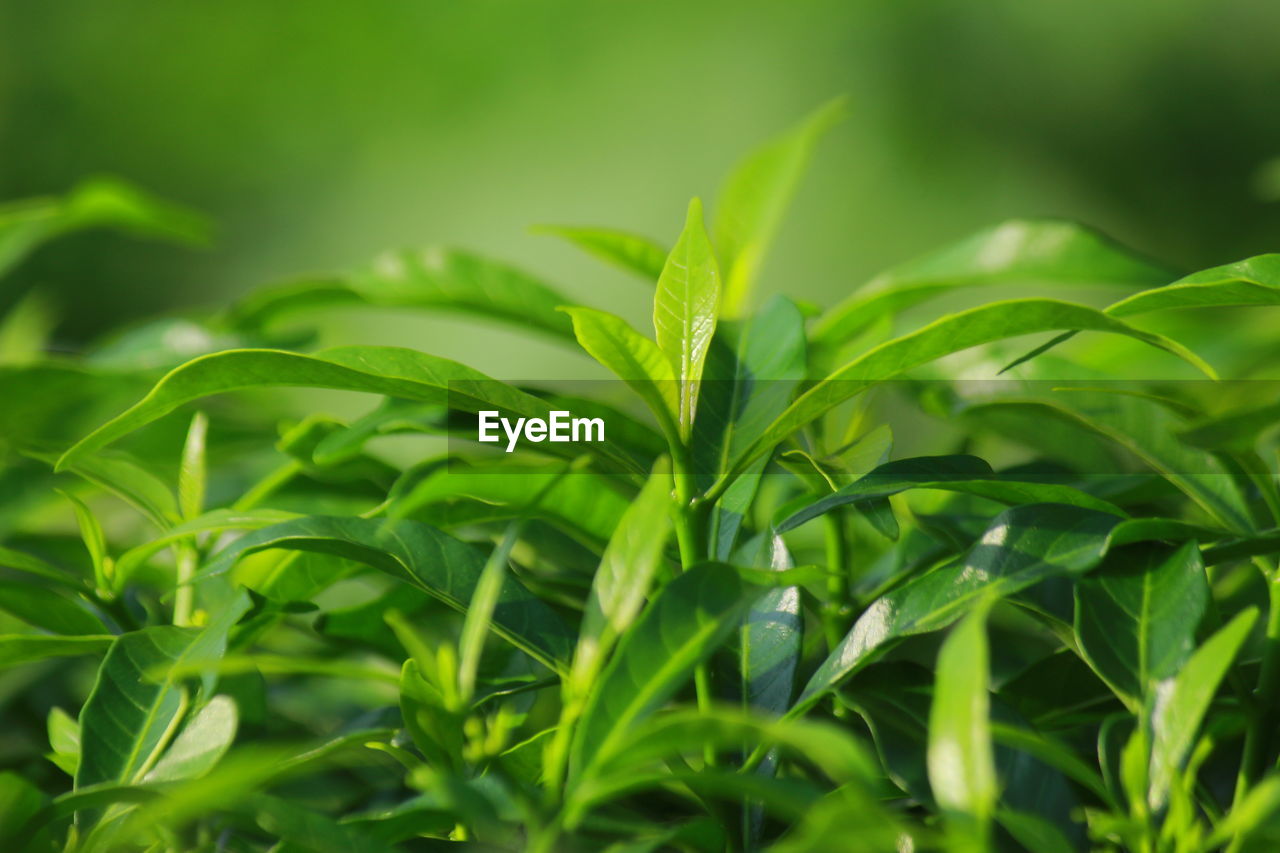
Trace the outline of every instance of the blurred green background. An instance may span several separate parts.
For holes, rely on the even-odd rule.
[[[71,350],[113,324],[168,309],[216,304],[255,285],[308,272],[356,267],[384,248],[444,243],[481,250],[534,270],[575,296],[636,318],[645,314],[646,289],[526,226],[542,222],[613,225],[672,240],[690,194],[713,197],[721,177],[744,152],[839,92],[851,95],[850,118],[824,141],[765,270],[764,289],[829,304],[887,265],[1006,217],[1052,215],[1081,220],[1178,267],[1198,268],[1280,248],[1276,155],[1280,155],[1280,4],[1245,0],[1039,0],[843,2],[509,0],[324,2],[97,0],[0,0],[0,199],[61,192],[84,176],[109,172],[209,214],[218,225],[215,245],[200,252],[102,234],[78,235],[39,252],[3,285],[46,292],[62,314],[58,344]],[[370,315],[362,330],[448,354],[509,378],[557,362],[549,353],[512,363],[512,352],[463,323]]]

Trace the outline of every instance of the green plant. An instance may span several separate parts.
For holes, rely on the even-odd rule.
[[[0,776],[0,836],[7,850],[356,850],[462,848],[553,850],[1269,850],[1279,836],[1280,540],[1274,427],[1280,415],[1264,381],[1223,382],[1195,351],[1202,346],[1239,378],[1265,380],[1275,341],[1241,318],[1231,339],[1174,322],[1175,337],[1131,322],[1153,311],[1280,304],[1280,258],[1269,255],[1179,278],[1085,229],[1061,222],[1011,222],[884,273],[826,312],[753,295],[762,260],[815,142],[841,110],[837,103],[748,157],[727,181],[710,235],[695,200],[674,249],[610,228],[547,229],[655,283],[653,339],[605,311],[575,306],[529,275],[460,251],[401,252],[353,274],[262,289],[213,314],[166,318],[120,332],[73,361],[44,353],[38,302],[20,301],[1,328],[0,654],[7,771]],[[499,382],[456,362],[410,349],[358,345],[312,351],[295,321],[326,308],[364,305],[473,314],[580,348],[628,385],[640,407]],[[42,241],[78,227],[114,225],[161,237],[198,235],[198,221],[117,184],[96,184],[66,200],[17,206],[0,216],[0,263],[9,268]],[[603,419],[606,443],[522,444],[516,454],[479,452],[472,416],[483,410],[539,419],[560,408]],[[1006,286],[1129,291],[1105,308],[1038,296],[984,302],[895,334],[931,303]],[[363,392],[383,400],[356,419],[290,415],[300,404],[255,391],[280,385]],[[930,453],[894,457],[894,429]],[[406,465],[378,442],[409,439]],[[1060,335],[1028,353],[1023,335]]]

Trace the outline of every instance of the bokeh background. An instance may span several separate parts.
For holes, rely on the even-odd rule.
[[[840,92],[851,98],[850,118],[824,141],[765,270],[763,288],[829,304],[884,266],[1007,217],[1051,215],[1081,220],[1179,268],[1198,268],[1280,248],[1280,4],[1245,0],[1027,0],[853,2],[496,0],[281,3],[258,0],[62,0],[52,3],[0,0],[0,199],[61,192],[86,175],[112,173],[210,215],[218,228],[213,246],[197,251],[97,234],[77,236],[40,251],[2,285],[15,292],[39,287],[60,311],[57,345],[74,350],[113,324],[167,310],[221,302],[256,285],[309,272],[357,267],[384,248],[444,243],[486,251],[535,271],[572,295],[638,318],[649,293],[567,246],[527,230],[533,223],[610,224],[673,240],[689,195],[713,196],[721,177],[745,151]],[[362,329],[472,362],[500,376],[530,374],[545,352],[512,366],[510,353],[458,322],[374,315]]]

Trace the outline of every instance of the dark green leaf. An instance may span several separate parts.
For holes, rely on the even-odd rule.
[[[460,611],[466,609],[486,560],[479,550],[424,523],[408,520],[384,520],[314,516],[295,520],[249,533],[212,557],[197,577],[213,577],[229,571],[241,557],[273,548],[316,552],[350,559],[377,568],[424,591]],[[554,611],[531,594],[514,578],[508,576],[494,613],[492,629],[505,639],[552,668],[563,668],[571,655],[572,636]]]
[[[102,620],[79,602],[65,595],[46,588],[27,583],[0,580],[0,608],[9,612],[31,625],[57,634],[72,635],[101,635],[109,633]]]
[[[753,603],[743,620],[739,638],[739,670],[742,681],[742,698],[745,706],[781,715],[789,708],[795,687],[795,677],[800,657],[803,625],[799,589],[795,585],[771,589]],[[773,571],[785,571],[795,566],[782,537],[762,534],[756,543],[747,543],[743,557],[751,567],[765,565]],[[753,553],[759,555],[753,559],[747,556]]]
[[[216,661],[224,652],[230,628],[249,606],[243,592],[234,604],[226,606],[207,627],[200,630],[159,625],[123,635],[115,641],[99,669],[98,678],[80,714],[81,758],[74,781],[77,789],[104,783],[131,783],[139,781],[152,768],[172,736],[191,698],[172,672],[188,661]],[[212,678],[203,678],[206,692],[212,687]]]
[[[948,565],[907,583],[872,603],[837,647],[811,677],[792,713],[807,709],[827,691],[839,685],[892,642],[903,637],[940,629],[960,618],[982,598],[1009,595],[1052,576],[1082,574],[1098,564],[1107,550],[1110,534],[1122,520],[1113,515],[1080,508],[1057,505],[1029,505],[1009,509],[993,521],[982,538],[959,563]]]
[[[1194,649],[1196,628],[1210,599],[1204,566],[1194,540],[1173,552],[1164,547],[1140,546],[1113,551],[1099,568],[1075,583],[1075,628],[1081,651],[1093,667],[1135,711],[1156,684],[1178,673]]]
[[[614,657],[594,685],[573,740],[570,764],[571,775],[579,780],[590,777],[601,764],[611,758],[635,727],[665,702],[687,681],[697,664],[707,659],[738,622],[757,594],[731,568],[713,564],[693,568],[665,586],[622,639]]]
[[[995,474],[987,463],[978,457],[957,455],[953,456],[919,457],[892,461],[881,465],[853,483],[790,515],[776,526],[779,532],[786,532],[839,506],[871,501],[911,489],[932,489],[970,494],[1010,504],[1053,503],[1076,506],[1122,516],[1124,512],[1111,504],[1068,486],[1005,479]]]
[[[50,658],[96,654],[106,651],[116,638],[110,635],[57,636],[31,634],[13,635],[0,635],[0,669]]]

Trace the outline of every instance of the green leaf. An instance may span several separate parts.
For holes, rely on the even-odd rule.
[[[946,819],[954,850],[986,850],[990,842],[991,823],[998,794],[990,729],[989,669],[986,630],[987,605],[979,604],[948,636],[939,653],[935,691],[929,720],[928,771],[932,792]]]
[[[50,658],[96,654],[107,650],[116,638],[110,635],[57,636],[30,634],[11,635],[0,635],[0,669]]]
[[[1193,500],[1222,525],[1235,532],[1247,532],[1254,528],[1247,502],[1223,462],[1211,454],[1186,445],[1177,438],[1181,420],[1160,403],[1139,397],[1065,389],[1043,396],[1015,395],[962,407],[962,411],[979,411],[986,406],[1032,407],[1039,413],[1051,415],[1100,436],[1132,453]]]
[[[581,346],[597,361],[611,371],[635,391],[652,411],[668,440],[677,440],[680,435],[676,420],[679,405],[676,380],[672,365],[655,343],[637,332],[623,319],[609,313],[588,308],[572,307],[563,309],[572,319],[576,336]]]
[[[851,340],[887,314],[891,315],[956,288],[998,285],[1058,285],[1070,287],[1098,284],[1129,286],[1148,286],[1169,281],[1170,274],[1090,229],[1068,222],[1045,220],[1012,220],[985,230],[882,273],[822,316],[813,328],[814,345],[831,349]]]
[[[1280,254],[1267,254],[1197,272],[1182,278],[1169,285],[1140,292],[1113,304],[1105,312],[1116,317],[1127,317],[1154,311],[1191,307],[1209,307],[1263,305],[1280,305]]]
[[[1280,255],[1267,254],[1193,273],[1167,285],[1142,291],[1119,301],[1104,309],[1105,314],[1117,317],[1130,317],[1150,312],[1173,309],[1242,306],[1280,306]],[[1004,371],[1026,362],[1046,352],[1073,336],[1069,333],[1057,337],[1025,354],[1006,366]]]
[[[288,386],[360,391],[448,405],[470,412],[491,408],[526,417],[548,418],[551,410],[547,403],[458,363],[412,350],[392,347],[338,347],[309,356],[280,350],[233,350],[198,358],[168,373],[143,400],[81,440],[64,454],[57,466],[63,469],[85,455],[170,413],[187,402],[220,393],[251,388]],[[603,442],[584,446],[629,467],[635,464]],[[548,453],[577,445],[547,444]]]
[[[39,199],[7,204],[0,211],[0,277],[5,274],[27,255],[46,241],[79,230],[108,227],[142,236],[188,243],[204,243],[207,238],[207,225],[198,215],[156,199],[121,181],[103,177],[84,182],[61,199]]]
[[[1063,328],[1098,331],[1127,336],[1173,353],[1213,377],[1211,368],[1176,342],[1139,330],[1085,306],[1045,299],[1019,299],[990,304],[944,317],[914,332],[882,344],[863,354],[818,383],[795,401],[750,448],[739,456],[730,474],[738,472],[757,455],[767,452],[794,432],[834,407],[877,383],[955,352],[1011,337]]]
[[[839,506],[876,500],[911,489],[932,489],[970,494],[1008,504],[1051,503],[1075,506],[1123,516],[1123,511],[1108,502],[1068,486],[1003,479],[981,458],[965,455],[917,457],[892,461],[879,466],[853,483],[791,514],[777,525],[778,533],[784,533]]]
[[[731,317],[745,313],[759,268],[809,161],[813,148],[824,133],[846,113],[846,100],[842,97],[828,102],[794,128],[753,151],[733,169],[721,190],[714,229],[716,244],[722,253],[725,272],[724,314]]]
[[[80,455],[63,468],[115,494],[145,514],[160,527],[167,527],[179,520],[178,506],[171,489],[130,455],[116,451]],[[57,455],[41,456],[51,464],[57,463]]]
[[[120,585],[125,584],[135,571],[155,555],[174,544],[203,533],[223,533],[234,530],[253,530],[298,518],[300,514],[279,510],[265,509],[249,510],[217,509],[168,529],[163,533],[121,554],[115,565],[116,577]]]
[[[31,625],[57,634],[70,635],[101,635],[109,633],[102,620],[79,602],[65,595],[37,585],[0,579],[0,609],[5,610]]]
[[[868,785],[879,776],[878,766],[846,728],[819,720],[789,720],[747,710],[712,706],[703,710],[677,710],[660,714],[629,732],[612,760],[599,768],[602,774],[626,775],[647,764],[680,754],[699,754],[708,745],[725,750],[739,748],[743,743],[782,747],[802,761],[817,767],[836,784]]]
[[[620,642],[617,652],[594,685],[573,739],[570,766],[571,777],[580,780],[591,777],[599,766],[613,757],[635,727],[662,705],[688,680],[697,664],[707,659],[732,630],[757,594],[729,567],[714,564],[695,567],[664,586]]]
[[[85,584],[76,576],[44,560],[21,551],[0,547],[0,568],[17,570],[52,582],[60,586],[79,591],[85,588]]]
[[[643,489],[619,520],[603,554],[584,608],[570,680],[573,690],[584,694],[619,637],[629,629],[643,605],[656,575],[663,563],[664,550],[672,531],[670,464],[663,458],[655,467]]]
[[[145,782],[171,781],[202,776],[213,768],[231,746],[237,730],[238,716],[236,703],[229,696],[219,695],[214,697],[190,718],[169,747],[145,778]]]
[[[543,282],[517,269],[462,251],[435,247],[422,250],[389,252],[376,259],[368,268],[336,279],[302,282],[259,291],[239,302],[230,312],[232,323],[243,328],[258,328],[277,317],[291,312],[330,305],[359,304],[398,309],[409,308],[453,311],[497,320],[572,342],[571,326],[556,309],[570,301]]]
[[[1262,842],[1257,848],[1246,845],[1243,849],[1260,851],[1273,848],[1276,841],[1280,839],[1280,826],[1277,821],[1280,811],[1280,775],[1272,773],[1253,786],[1239,803],[1235,805],[1217,826],[1202,848],[1206,850],[1215,849],[1234,839],[1247,842],[1256,840]]]
[[[1195,632],[1209,602],[1209,589],[1203,563],[1194,540],[1171,552],[1169,548],[1150,546],[1121,549],[1112,553],[1101,566],[1075,584],[1075,630],[1083,657],[1135,712],[1156,684],[1177,674],[1195,648]]]
[[[100,667],[97,680],[80,713],[81,759],[75,778],[76,790],[103,783],[131,783],[140,781],[153,766],[172,737],[190,700],[187,692],[173,672],[189,661],[216,661],[224,652],[230,628],[248,608],[247,597],[242,592],[233,603],[228,605],[202,630],[157,625],[116,638]],[[213,679],[203,676],[205,692],[212,689]]]
[[[208,428],[208,417],[202,412],[197,412],[193,417],[184,443],[180,466],[178,487],[180,515],[185,522],[199,517],[203,511],[206,495],[206,440]]]
[[[443,406],[387,398],[374,409],[346,426],[323,437],[312,450],[312,460],[316,465],[329,466],[358,456],[366,443],[374,437],[401,433],[442,433],[447,431],[447,410]]]
[[[67,500],[71,502],[83,542],[90,557],[97,589],[104,590],[111,588],[112,564],[108,551],[102,526],[92,511],[79,499],[67,493],[62,493]]]
[[[690,202],[684,229],[668,258],[658,282],[654,300],[654,324],[657,346],[667,359],[678,384],[677,421],[682,438],[687,440],[691,434],[706,355],[715,331],[720,295],[720,274],[712,248],[703,224],[701,202],[696,198]]]
[[[1154,810],[1162,807],[1190,751],[1202,722],[1219,686],[1256,621],[1257,611],[1251,608],[1240,613],[1225,626],[1214,634],[1189,657],[1180,671],[1158,684],[1154,694],[1154,707],[1151,713],[1151,751],[1149,777],[1148,804]]]
[[[148,383],[144,376],[87,370],[77,365],[52,362],[19,367],[0,365],[0,398],[6,402],[0,409],[0,451],[10,447],[17,450],[42,454],[60,454],[88,429],[96,425],[145,392]]]
[[[405,481],[404,490],[390,501],[386,513],[393,518],[414,517],[441,527],[453,517],[446,512],[463,499],[481,502],[488,518],[531,517],[544,518],[563,528],[583,534],[594,543],[605,543],[616,529],[627,506],[627,499],[618,489],[615,479],[588,471],[576,470],[566,474],[563,463],[538,467],[500,462],[493,466],[468,467],[456,458],[412,485]]]
[[[662,271],[669,251],[657,242],[641,235],[610,228],[545,225],[534,227],[534,232],[559,236],[587,252],[626,270],[633,272],[651,282],[656,282]]]
[[[780,295],[772,300],[733,335],[733,324],[722,323],[708,354],[699,412],[694,427],[692,456],[700,484],[709,485],[787,406],[806,369],[804,319],[796,305]],[[715,506],[712,522],[714,552],[718,559],[727,560],[754,496],[764,467],[763,462],[743,472]]]
[[[1182,440],[1193,447],[1209,449],[1249,450],[1260,433],[1274,426],[1280,419],[1280,403],[1271,402],[1265,404],[1245,407],[1215,416],[1202,419],[1190,425],[1179,434]]]
[[[47,720],[47,731],[51,752],[45,756],[73,778],[80,760],[80,731],[78,722],[59,707],[55,707],[50,710]]]
[[[996,818],[1002,827],[1019,843],[1027,850],[1033,850],[1039,853],[1073,853],[1077,849],[1054,824],[1034,814],[1004,809],[999,809],[996,814]]]
[[[767,590],[749,609],[740,627],[739,672],[742,679],[742,699],[745,706],[781,715],[789,708],[795,687],[795,678],[800,656],[803,626],[799,588],[794,585]],[[755,550],[760,556],[750,561],[749,566],[764,564],[774,571],[785,571],[794,567],[794,563],[781,536],[761,534],[753,549],[751,542],[743,550],[749,553]]]
[[[717,337],[708,356],[702,393],[703,399],[695,426],[695,436],[705,448],[700,450],[718,460],[715,474],[725,470],[733,458],[750,445],[787,406],[794,390],[805,375],[805,345],[804,318],[794,303],[778,295],[724,343]],[[732,323],[720,326],[722,333],[732,328]]]
[[[473,547],[426,524],[410,520],[384,520],[310,516],[249,533],[213,556],[198,574],[197,579],[217,576],[230,570],[239,559],[252,553],[275,548],[323,553],[354,560],[387,573],[418,588],[458,610],[465,612],[485,564],[485,557]],[[494,612],[492,627],[500,636],[553,669],[562,669],[568,661],[573,637],[555,612],[535,597],[514,578],[508,576]]]
[[[44,811],[47,805],[48,799],[36,786],[18,774],[11,771],[2,771],[0,775],[0,843],[5,843],[8,850],[17,850],[17,847],[7,847],[22,838],[29,823]],[[21,849],[30,850],[39,850],[39,846],[34,844]],[[45,849],[49,849],[46,839]]]
[[[464,619],[459,640],[458,691],[463,702],[470,702],[475,693],[477,674],[484,645],[507,574],[507,565],[512,549],[518,540],[520,523],[516,521],[509,524],[503,538],[489,556],[477,580],[472,594],[465,608]]]
[[[1097,565],[1105,554],[1112,532],[1123,521],[1111,514],[1075,507],[1046,504],[1013,507],[996,518],[962,561],[942,567],[909,582],[873,602],[810,679],[791,713],[796,714],[812,706],[822,695],[847,679],[893,642],[904,637],[945,628],[986,596],[1006,596],[1053,576],[1082,574]]]

